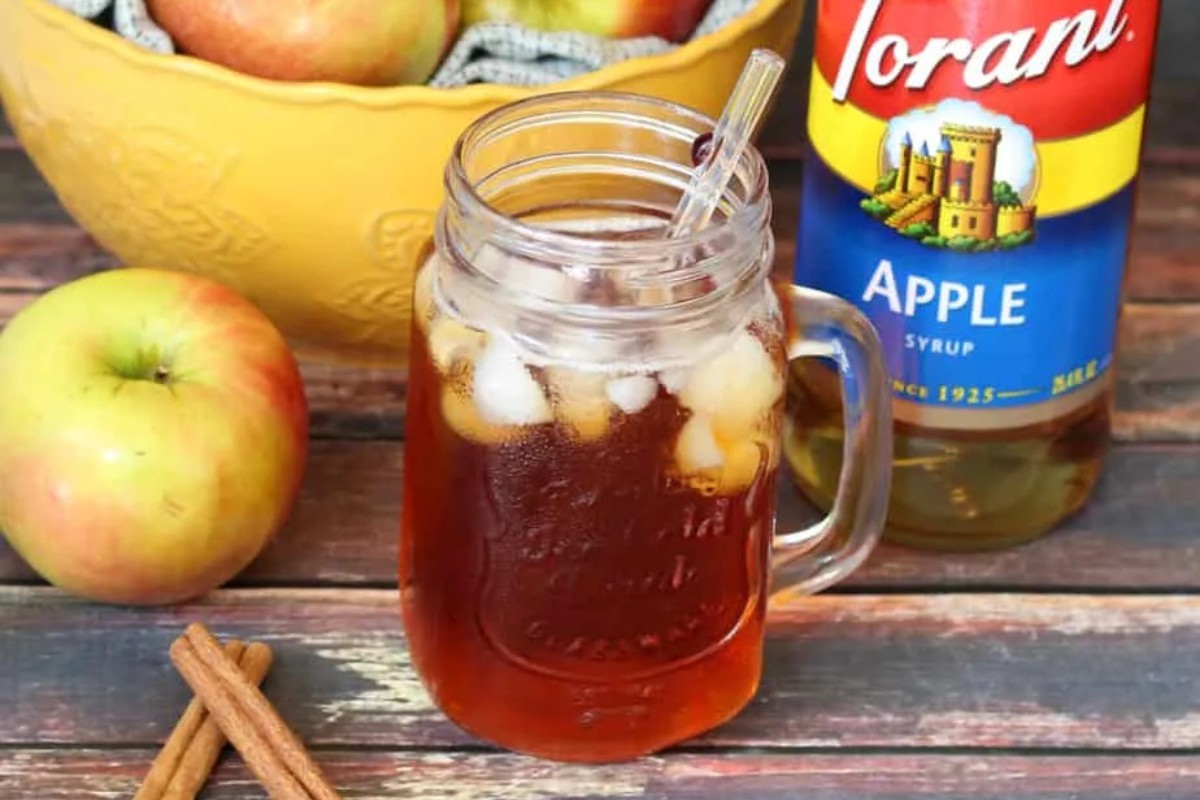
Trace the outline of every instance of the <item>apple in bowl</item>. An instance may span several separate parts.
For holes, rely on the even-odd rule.
[[[464,0],[463,23],[469,25],[484,21],[506,21],[520,24],[532,29],[551,32],[574,31],[610,38],[657,36],[673,42],[686,41],[714,0]]]
[[[251,302],[214,281],[185,273],[145,269],[120,269],[91,275],[55,288],[18,313],[0,335],[0,530],[31,567],[52,584],[89,600],[136,605],[164,604],[196,597],[223,583],[245,568],[276,534],[295,503],[307,455],[308,409],[299,369],[281,334]]]
[[[280,81],[328,81],[352,85],[375,86],[424,83],[433,73],[457,35],[460,18],[459,0],[160,0],[147,0],[147,9],[155,23],[169,33],[180,52],[253,76]]]

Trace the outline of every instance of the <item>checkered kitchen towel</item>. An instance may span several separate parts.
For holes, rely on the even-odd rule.
[[[437,87],[452,87],[475,83],[495,83],[528,86],[549,84],[631,58],[669,51],[678,45],[657,37],[611,39],[573,32],[545,33],[506,23],[481,23],[464,30],[428,84]],[[112,26],[119,35],[155,52],[174,53],[174,46],[170,36],[153,22],[142,0],[49,0],[54,4],[91,20],[112,11]],[[749,11],[759,0],[714,0],[692,37],[699,37],[715,31]]]

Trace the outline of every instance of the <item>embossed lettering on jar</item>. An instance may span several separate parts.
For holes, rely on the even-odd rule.
[[[712,727],[740,710],[758,688],[784,377],[784,326],[778,303],[765,278],[772,251],[762,162],[747,160],[717,215],[716,232],[689,253],[656,243],[690,168],[693,120],[653,103],[637,110],[660,115],[639,125],[611,104],[567,113],[571,99],[539,109],[539,116],[488,125],[464,145],[450,169],[448,202],[438,225],[437,252],[417,275],[409,404],[401,582],[405,622],[415,660],[441,707],[466,729],[509,747],[561,759],[596,761],[638,756]]]

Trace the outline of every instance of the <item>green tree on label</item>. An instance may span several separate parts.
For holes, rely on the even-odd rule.
[[[1021,198],[1012,186],[1006,181],[997,181],[994,185],[994,194],[995,202],[1002,207],[1020,207],[1022,204]]]

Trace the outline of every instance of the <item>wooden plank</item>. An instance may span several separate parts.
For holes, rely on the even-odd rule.
[[[1119,440],[1192,441],[1200,437],[1200,305],[1130,302],[1125,305],[1118,362],[1120,380],[1115,434]],[[384,369],[367,370],[313,361],[304,365],[313,412],[313,429],[316,436],[398,436],[402,428],[404,377],[400,371]],[[0,325],[37,296],[44,286],[71,276],[51,257],[56,266],[46,273],[29,267],[28,259],[40,254],[83,253],[83,258],[73,262],[80,274],[104,267],[103,257],[89,247],[86,239],[67,234],[67,226],[55,226],[58,235],[43,240],[22,223],[22,235],[4,239],[5,228],[0,227]],[[1200,202],[1191,206],[1199,224],[1178,223],[1169,228],[1197,238],[1196,249],[1187,256],[1166,256],[1144,262],[1135,259],[1133,274],[1146,295],[1162,297],[1172,292],[1190,296],[1193,289],[1200,295],[1200,270],[1194,259],[1200,252]],[[781,244],[777,272],[786,273],[790,268],[793,250],[786,242]],[[1146,234],[1144,240],[1167,241],[1171,237]],[[1200,176],[1196,178],[1197,197],[1200,201]]]
[[[1114,421],[1114,436],[1119,441],[1200,441],[1200,304],[1148,304],[1130,303],[1125,306],[1118,357],[1117,411]],[[303,362],[311,411],[313,435],[318,438],[345,437],[398,437],[402,434],[406,375],[400,369],[364,369],[322,362]],[[0,325],[34,299],[37,294],[21,291],[0,294]]]
[[[1200,508],[1200,452],[1192,447],[1119,446],[1113,449],[1095,496],[1083,512],[1049,535],[1021,547],[983,553],[943,553],[915,550],[886,544],[879,547],[864,566],[844,586],[859,591],[965,588],[999,590],[1018,587],[1087,590],[1194,590],[1200,588],[1200,540],[1197,536]],[[790,497],[783,516],[788,519],[804,519],[806,506]]]
[[[398,438],[402,435],[405,389],[404,374],[399,370],[379,368],[368,369],[323,362],[300,361],[310,408],[310,428],[314,437]],[[28,292],[0,292],[0,327],[39,295]]]
[[[394,587],[397,582],[398,544],[402,479],[403,445],[398,441],[314,441],[311,457],[300,499],[289,523],[257,561],[235,583],[239,585],[347,585]],[[0,555],[0,583],[6,575],[5,556]]]
[[[304,377],[310,412],[310,430],[314,438],[400,438],[403,430],[406,386],[404,373],[397,369],[374,368],[368,369],[323,362],[301,361],[300,366]]]
[[[14,222],[0,225],[0,288],[6,291],[24,290],[38,291],[81,276],[117,265],[117,260],[98,245],[87,233],[72,223],[32,223]]]
[[[601,798],[641,798],[645,800],[795,800],[800,797],[824,800],[926,800],[932,798],[987,800],[1072,800],[1084,796],[1092,800],[1193,800],[1200,775],[1200,759],[1195,756],[1070,756],[902,754],[706,754],[684,753],[600,766],[553,764],[505,754],[316,751],[314,755],[335,786],[348,797],[423,800],[597,800]],[[154,754],[150,751],[108,750],[75,751],[18,749],[0,752],[0,794],[8,800],[42,800],[59,797],[130,797]],[[206,800],[248,800],[266,797],[237,756],[223,758],[203,795]]]
[[[1120,439],[1148,441],[1196,440],[1200,432],[1200,388],[1193,365],[1200,365],[1200,306],[1190,305],[1155,306],[1131,304],[1125,308],[1117,366],[1121,373],[1117,389],[1117,406],[1120,410],[1115,419],[1116,434]],[[1157,313],[1155,309],[1164,309],[1167,313]]]
[[[1195,47],[1200,27],[1200,6],[1192,0],[1163,0],[1156,69],[1156,73],[1173,78],[1200,77],[1200,67],[1195,58]]]
[[[689,745],[694,748],[749,746],[765,748],[1056,748],[1198,750],[1200,742],[1200,596],[949,594],[945,595],[819,595],[778,608],[771,614],[762,689],[740,716]],[[413,671],[401,631],[396,592],[389,590],[231,590],[215,593],[203,602],[164,609],[123,609],[76,602],[44,588],[0,588],[0,709],[0,746],[47,744],[149,745],[162,740],[188,696],[165,656],[169,643],[188,621],[202,619],[220,635],[262,638],[278,650],[268,692],[301,736],[313,746],[340,748],[479,745],[436,710]]]
[[[1200,170],[1148,165],[1145,169],[1135,219],[1128,296],[1136,300],[1195,300],[1200,299]],[[0,290],[45,288],[117,262],[71,222],[36,175],[25,175],[25,182],[8,186],[0,181]],[[801,164],[779,160],[772,163],[774,216],[773,224],[778,244],[780,274],[791,274],[800,198]],[[12,160],[25,160],[21,153],[0,153],[0,179]]]
[[[314,441],[301,495],[290,521],[259,558],[233,582],[237,585],[287,585],[396,586],[402,454],[402,443],[382,441],[359,442]],[[35,573],[17,556],[0,535],[0,583],[41,583]]]
[[[920,591],[956,589],[989,590],[1021,588],[1126,591],[1200,590],[1200,545],[1196,521],[1200,516],[1200,450],[1192,446],[1121,446],[1114,449],[1095,498],[1085,511],[1052,534],[1022,547],[977,554],[934,553],[884,545],[838,591]],[[315,441],[299,504],[285,528],[259,559],[233,581],[236,586],[346,586],[395,587],[403,460],[402,443],[386,441]],[[785,481],[780,492],[780,524],[784,530],[811,521],[816,514]],[[37,583],[31,570],[0,539],[0,583]]]
[[[44,222],[63,223],[70,222],[70,218],[34,166],[20,149],[0,148],[0,224],[16,222]]]
[[[1129,302],[1124,306],[1117,357],[1117,403],[1113,426],[1114,439],[1123,442],[1200,442],[1200,304],[1169,304]],[[304,363],[304,367],[313,414],[313,432],[316,437],[348,436],[353,437],[400,436],[403,426],[405,379],[401,371],[381,369],[365,370],[324,363]],[[8,305],[19,306],[21,301],[13,296]]]

